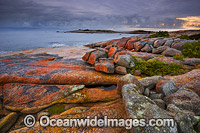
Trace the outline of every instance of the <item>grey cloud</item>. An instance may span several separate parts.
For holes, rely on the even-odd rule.
[[[149,28],[159,27],[166,28],[177,28],[181,27],[182,20],[177,20],[176,17],[196,16],[200,16],[199,0],[158,0],[118,0],[0,0],[0,23],[1,27],[35,27],[58,28],[67,28],[76,27],[83,28],[81,27],[96,28],[100,27],[105,28],[112,28],[126,26],[132,28],[136,27]],[[175,23],[175,27],[173,26]]]

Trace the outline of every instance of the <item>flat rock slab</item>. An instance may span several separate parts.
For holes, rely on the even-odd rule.
[[[110,75],[104,74],[100,72],[96,72],[93,67],[85,63],[81,58],[86,51],[87,53],[88,49],[81,46],[78,51],[77,48],[73,48],[69,49],[56,49],[51,48],[49,51],[45,49],[40,49],[30,52],[32,51],[22,53],[23,51],[17,53],[13,51],[13,54],[7,54],[3,56],[0,56],[0,84],[13,83],[46,84],[69,84],[67,85],[80,84],[91,85],[116,84],[118,80],[121,76],[119,75]],[[51,54],[55,52],[57,54]],[[65,54],[62,52],[65,51]]]

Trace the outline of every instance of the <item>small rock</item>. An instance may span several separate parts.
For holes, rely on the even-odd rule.
[[[124,85],[127,84],[133,83],[134,84],[137,86],[141,94],[144,92],[144,88],[142,84],[140,83],[136,77],[130,74],[127,74],[121,78],[120,79],[117,84],[117,86],[119,94],[121,94],[121,90]]]
[[[112,57],[113,58],[117,51],[117,48],[116,47],[112,47],[109,49],[108,56],[108,57]]]
[[[149,98],[150,96],[150,99],[163,99],[163,95],[162,94],[158,94],[157,93],[153,94],[150,94]]]
[[[135,42],[134,45],[135,52],[139,52],[145,45],[147,42],[145,41],[137,41],[139,42]]]
[[[152,51],[153,54],[159,54],[166,50],[166,49],[171,47],[166,46],[161,46],[157,48],[154,48]]]
[[[165,109],[165,102],[161,99],[153,99],[153,100],[156,104],[157,106],[163,109]]]
[[[190,90],[186,89],[182,89],[184,88],[178,90],[178,91],[171,95],[164,98],[164,100],[168,106],[168,104],[172,104],[176,105],[179,108],[183,110],[187,110],[195,113],[195,115],[200,115],[200,97],[194,92]]]
[[[169,48],[162,52],[162,54],[164,54],[166,56],[171,56],[171,57],[175,56],[179,54],[180,55],[182,55],[182,52],[173,48]]]
[[[160,39],[157,40],[156,39],[153,45],[153,47],[157,48],[163,45],[165,45],[163,44],[167,41],[166,40]]]
[[[162,93],[162,91],[163,85],[167,83],[168,82],[170,81],[168,80],[161,80],[157,82],[156,87],[156,92],[158,93]]]
[[[171,47],[171,46],[173,42],[173,41],[174,40],[170,39],[168,40],[167,40],[163,46],[167,46]]]
[[[92,52],[91,53],[87,62],[92,65],[96,64],[95,63],[95,61],[98,61],[100,57],[101,58],[107,58],[107,56],[106,51],[102,50],[96,50]]]
[[[99,63],[109,63],[114,64],[114,59],[112,58],[99,58]]]
[[[15,112],[13,112],[9,114],[8,115],[1,119],[0,124],[0,131],[3,133],[8,131],[13,125],[16,121],[18,117],[18,114]]]
[[[150,91],[147,87],[144,92],[144,95],[148,97],[149,97]]]
[[[115,59],[114,60],[117,65],[126,67],[127,68],[133,68],[135,65],[134,60],[135,62],[135,58],[128,54],[124,55],[119,55],[115,56]]]
[[[141,50],[142,52],[146,52],[151,53],[153,48],[153,46],[149,44],[146,44]]]
[[[153,77],[148,77],[141,79],[139,79],[140,83],[144,86],[144,88],[152,89],[156,86],[157,82],[158,82],[163,79],[165,79],[161,76],[151,76]]]
[[[115,69],[115,72],[119,74],[127,74],[127,71],[125,67],[121,66],[117,66]]]
[[[176,92],[178,89],[174,81],[172,80],[170,81],[169,81],[165,83],[161,86],[161,91],[164,96],[168,96]]]
[[[95,63],[95,67],[94,67],[96,71],[99,71],[107,73],[114,73],[115,67],[114,69],[114,64],[110,63]]]

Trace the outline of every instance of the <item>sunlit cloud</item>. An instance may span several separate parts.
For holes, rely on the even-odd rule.
[[[200,29],[200,16],[188,16],[184,18],[175,18],[177,19],[185,21],[182,23],[183,28],[188,29]]]

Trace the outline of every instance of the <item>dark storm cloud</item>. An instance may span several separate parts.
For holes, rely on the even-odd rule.
[[[77,0],[0,0],[0,23],[1,27],[33,27],[62,28],[76,27],[83,28],[81,27],[88,28],[92,27],[97,28],[99,27],[104,28],[117,28],[123,27],[132,28],[136,27],[139,28],[152,28],[156,27],[158,28],[162,27],[167,28],[176,28],[180,27],[183,20],[178,20],[175,18],[181,18],[189,16],[200,16],[200,4],[199,0],[138,0]]]

